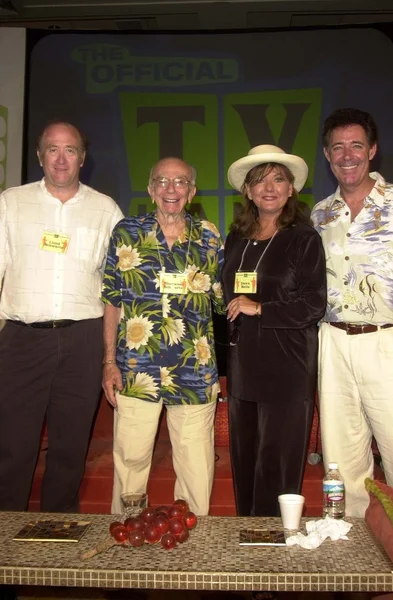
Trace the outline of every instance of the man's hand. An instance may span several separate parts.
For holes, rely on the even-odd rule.
[[[261,304],[250,299],[246,295],[241,295],[231,300],[227,306],[227,317],[230,321],[234,321],[240,313],[251,316],[261,315],[262,311],[262,306]]]
[[[115,393],[115,391],[121,391],[123,388],[122,378],[121,373],[119,369],[116,364],[104,364],[103,371],[102,387],[103,387],[106,397],[109,403],[117,410],[117,403]]]

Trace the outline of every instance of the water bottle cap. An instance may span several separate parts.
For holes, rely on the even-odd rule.
[[[330,462],[329,464],[328,462],[328,466],[329,470],[337,470],[338,468],[338,463],[333,462]]]

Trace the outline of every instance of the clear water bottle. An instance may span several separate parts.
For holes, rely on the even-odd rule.
[[[339,519],[343,518],[345,513],[345,491],[343,479],[338,470],[338,463],[328,463],[328,471],[323,479],[323,515],[324,517],[328,516],[332,518]]]

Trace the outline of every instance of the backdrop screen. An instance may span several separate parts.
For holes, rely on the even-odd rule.
[[[321,149],[320,136],[323,119],[335,108],[353,106],[368,111],[376,118],[380,131],[380,150],[376,166],[386,178],[393,178],[393,121],[391,117],[393,102],[393,44],[377,29],[350,29],[252,33],[154,35],[150,34],[52,34],[43,38],[34,46],[30,56],[28,102],[28,146],[27,181],[42,177],[35,153],[35,138],[46,121],[54,117],[64,118],[82,127],[91,142],[88,159],[83,170],[82,180],[116,199],[125,213],[135,215],[151,209],[146,187],[150,168],[161,156],[181,156],[196,167],[198,192],[192,209],[215,223],[225,236],[240,198],[229,186],[226,176],[228,166],[255,145],[274,144],[304,157],[311,171],[300,200],[310,205],[332,192],[335,186]]]

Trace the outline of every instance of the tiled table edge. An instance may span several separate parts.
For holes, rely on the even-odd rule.
[[[201,517],[199,530],[195,532],[197,553],[187,557],[188,563],[170,564],[165,553],[161,556],[154,549],[148,570],[142,560],[131,570],[128,557],[118,549],[112,551],[112,558],[117,554],[117,568],[108,569],[108,558],[99,557],[94,564],[80,563],[75,562],[74,552],[69,553],[66,547],[58,547],[53,557],[49,549],[42,545],[42,557],[38,561],[35,555],[35,548],[26,546],[26,556],[20,554],[20,546],[14,553],[9,541],[14,532],[31,515],[16,513],[1,514],[4,523],[3,537],[7,544],[0,559],[0,584],[128,589],[132,588],[151,589],[245,591],[259,588],[282,591],[356,591],[393,592],[393,565],[380,545],[370,538],[370,533],[361,520],[355,520],[356,530],[354,539],[358,541],[343,552],[335,552],[331,544],[326,546],[326,558],[322,564],[318,564],[318,558],[312,565],[303,559],[298,571],[292,569],[296,557],[291,555],[293,549],[285,549],[285,560],[277,560],[279,554],[268,551],[263,565],[264,569],[258,570],[259,565],[246,562],[243,549],[241,564],[231,555],[230,548],[236,548],[237,532],[241,526],[277,526],[277,518],[260,518]],[[113,515],[83,515],[92,521],[92,526],[83,542],[88,547],[101,531],[106,530]],[[205,555],[204,544],[206,535],[211,542]],[[363,555],[359,550],[364,543],[369,548]],[[220,557],[213,563],[208,560],[209,556]],[[335,572],[334,560],[341,569]],[[250,555],[255,563],[255,554],[252,550]],[[304,551],[300,550],[300,559]],[[177,566],[184,570],[176,570]]]
[[[54,586],[127,589],[131,588],[150,589],[243,591],[262,589],[278,591],[306,591],[381,592],[393,592],[393,571],[389,574],[356,574],[350,573],[336,575],[332,574],[286,573],[247,573],[181,572],[122,571],[114,570],[64,569],[60,568],[47,569],[4,567],[0,567],[0,584],[13,585]]]

